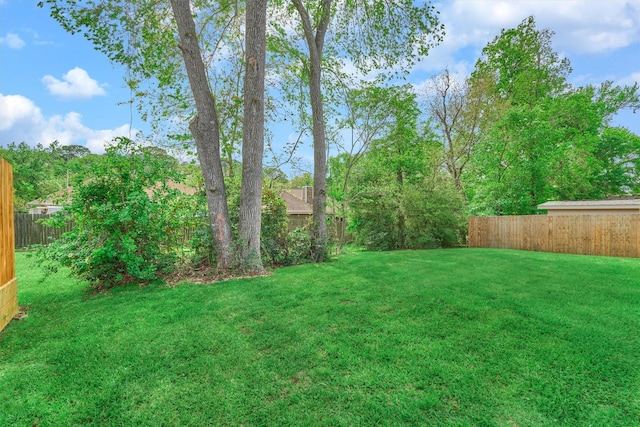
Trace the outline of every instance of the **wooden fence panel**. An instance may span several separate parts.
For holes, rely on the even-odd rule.
[[[640,258],[640,215],[598,215],[554,216],[537,215],[533,216],[475,217],[469,218],[469,247],[502,248],[562,253]]]
[[[13,206],[13,178],[11,165],[0,157],[0,332],[17,313],[18,309],[17,292],[17,281],[15,277],[14,229]]]
[[[68,223],[65,227],[59,228],[51,227],[41,224],[40,220],[51,218],[51,215],[20,213],[15,213],[15,247],[18,249],[23,249],[33,245],[45,245],[57,239],[64,233],[73,229],[73,223]]]

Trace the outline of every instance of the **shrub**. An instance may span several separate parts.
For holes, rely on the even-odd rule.
[[[177,179],[177,175],[164,159],[155,157],[126,138],[115,138],[115,144],[107,149],[102,161],[96,165],[95,178],[75,184],[71,203],[53,222],[61,221],[65,217],[75,221],[74,229],[38,252],[41,263],[54,269],[57,262],[70,268],[73,274],[88,281],[94,288],[108,288],[128,282],[148,282],[170,272],[176,263],[177,248],[184,221],[190,220],[192,206],[183,199],[184,195],[167,187],[169,178]]]
[[[307,228],[300,228],[289,232],[285,202],[281,199],[276,191],[270,188],[265,188],[263,192],[263,206],[261,230],[261,251],[264,264],[275,266],[282,265],[290,265],[299,264],[311,261],[311,239]]]
[[[406,218],[406,246],[413,249],[453,247],[459,246],[463,243],[466,232],[466,221],[462,213],[463,209],[463,202],[461,197],[457,192],[450,181],[440,181],[430,185],[410,186],[405,187],[402,208]]]
[[[363,187],[351,203],[353,219],[349,229],[355,236],[355,243],[371,250],[418,249],[459,246],[464,240],[466,222],[463,215],[463,202],[449,181],[435,177],[428,177],[405,183],[400,187],[395,183]]]
[[[283,200],[278,196],[277,192],[268,188],[264,188],[262,197],[263,207],[261,222],[261,252],[264,264],[271,265],[282,265],[287,264],[288,230],[286,211],[286,206]]]

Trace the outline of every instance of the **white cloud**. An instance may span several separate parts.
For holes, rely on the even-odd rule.
[[[41,113],[39,108],[29,99],[19,95],[10,95],[4,96],[0,93],[0,132],[9,130],[17,123],[28,118],[41,118]]]
[[[538,29],[548,28],[555,32],[554,43],[557,50],[566,50],[576,53],[595,53],[627,46],[640,40],[640,0],[612,0],[605,2],[597,2],[589,0],[540,1],[498,1],[486,0],[473,2],[458,0],[451,5],[446,4],[442,13],[445,19],[457,25],[456,33],[481,29],[490,33],[490,38],[481,41],[482,46],[500,32],[501,28],[513,28],[529,15],[534,15]]]
[[[446,34],[442,43],[430,51],[430,55],[415,68],[419,71],[434,71],[439,72],[448,66],[453,69],[463,61],[462,55],[472,61],[478,58],[483,47],[500,34],[501,29],[514,28],[530,15],[536,17],[536,25],[538,29],[548,28],[555,32],[553,39],[554,49],[564,56],[573,56],[577,54],[595,54],[623,48],[640,41],[640,0],[612,0],[605,2],[586,0],[539,1],[535,0],[508,1],[484,0],[456,0],[454,1],[443,1],[436,5],[436,9],[440,11],[440,19],[444,23]]]
[[[43,116],[41,109],[34,104],[30,99],[20,95],[6,95],[0,94],[0,142],[4,144],[12,142],[25,142],[33,146],[40,144],[46,146],[57,139],[62,145],[85,145],[94,153],[103,153],[105,149],[105,144],[110,142],[115,136],[129,136],[129,125],[125,124],[113,129],[92,129],[82,124],[82,117],[79,113],[71,112],[64,115],[55,115],[48,117]],[[132,134],[137,133],[133,129]]]
[[[52,45],[54,44],[54,42],[40,39],[39,33],[32,29],[28,28],[24,30],[30,34],[33,40],[33,44],[37,46]]]
[[[76,67],[63,75],[63,82],[48,74],[42,78],[42,82],[46,85],[50,93],[63,99],[88,99],[97,96],[102,96],[106,95],[104,88],[96,80],[92,79],[84,69]]]
[[[5,37],[0,37],[0,45],[5,44],[11,49],[19,50],[23,48],[26,44],[17,34],[11,33],[7,33]]]
[[[621,81],[615,82],[619,85],[626,86],[631,86],[635,84],[636,84],[640,85],[640,72],[635,72],[621,79],[619,80]]]

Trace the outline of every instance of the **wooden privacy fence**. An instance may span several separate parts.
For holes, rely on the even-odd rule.
[[[0,332],[17,313],[18,309],[17,290],[17,281],[15,274],[14,233],[13,202],[13,178],[11,165],[0,157]]]
[[[59,238],[64,233],[73,229],[73,223],[68,223],[63,227],[59,228],[55,227],[51,227],[41,224],[39,220],[51,218],[51,215],[41,214],[15,213],[15,249],[23,249],[36,244],[46,245]]]
[[[558,216],[535,215],[531,216],[473,217],[469,218],[469,247],[486,248],[502,248],[561,253],[625,257],[640,257],[640,215],[592,215]]]

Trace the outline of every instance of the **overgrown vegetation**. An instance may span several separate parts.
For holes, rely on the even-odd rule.
[[[18,212],[28,212],[27,203],[37,199],[55,196],[58,191],[63,190],[79,175],[90,169],[99,156],[90,153],[88,148],[76,145],[66,146],[61,146],[56,140],[47,147],[40,145],[33,147],[24,142],[10,144],[5,147],[0,147],[0,156],[12,164],[14,179],[14,209]]]
[[[339,158],[330,163],[331,168],[330,191],[343,200],[343,212],[349,211],[351,221],[348,229],[354,233],[356,243],[368,249],[380,250],[452,247],[460,245],[463,241],[465,222],[462,196],[456,192],[447,175],[441,170],[438,146],[433,134],[419,120],[420,112],[415,96],[404,87],[383,91],[382,96],[374,91],[373,96],[384,99],[384,123],[369,143],[369,148],[357,163],[348,157]],[[348,177],[351,183],[350,188],[343,184]]]
[[[591,200],[613,195],[640,191],[640,138],[625,129],[612,126],[613,117],[624,109],[637,110],[640,106],[640,94],[637,83],[631,86],[616,86],[611,81],[576,88],[568,83],[571,66],[568,58],[562,58],[552,47],[553,30],[536,28],[535,18],[531,15],[515,28],[506,29],[484,48],[469,81],[471,88],[462,99],[464,116],[453,130],[453,136],[464,137],[469,131],[469,115],[480,118],[473,131],[477,136],[473,145],[460,147],[464,154],[459,161],[468,165],[461,176],[463,189],[467,192],[470,212],[477,214],[519,215],[538,213],[537,205],[549,200]],[[617,140],[618,154],[611,152],[612,137]],[[445,97],[449,107],[453,99]]]
[[[263,261],[265,265],[278,266],[298,264],[311,261],[311,236],[305,229],[297,229],[290,232],[287,217],[286,206],[284,202],[273,189],[265,188],[263,191],[262,234],[261,238]]]
[[[18,253],[19,302],[27,317],[11,323],[0,335],[0,388],[8,398],[0,399],[0,425],[356,425],[539,425],[636,425],[640,419],[640,338],[635,331],[640,330],[640,260],[496,250],[455,249],[427,251],[361,252],[343,256],[333,262],[280,269],[270,276],[206,285],[123,287],[86,299],[82,291],[86,285],[59,274],[40,280],[41,273]]]
[[[464,244],[464,224],[468,215],[521,215],[538,213],[537,205],[549,200],[587,200],[640,191],[640,137],[624,129],[611,126],[613,117],[623,109],[638,109],[640,105],[638,85],[622,87],[606,81],[597,86],[574,87],[569,84],[570,62],[553,50],[551,29],[537,29],[534,17],[528,17],[515,28],[505,29],[485,47],[469,79],[461,80],[447,70],[430,80],[426,90],[417,97],[411,87],[382,87],[368,83],[347,91],[343,101],[345,111],[342,126],[350,130],[352,139],[336,143],[341,153],[329,161],[328,191],[336,200],[335,206],[346,218],[357,243],[371,249],[446,247]]]
[[[181,277],[191,275],[190,270],[200,270],[212,281],[215,275],[216,254],[205,209],[206,203],[201,189],[176,184],[184,179],[171,156],[162,156],[125,138],[118,138],[93,165],[91,178],[75,181],[69,206],[47,222],[54,227],[72,220],[75,226],[60,239],[40,248],[37,255],[41,265],[49,271],[55,271],[59,265],[67,267],[77,277],[88,282],[93,288],[98,290],[132,282],[145,283],[158,279],[166,279],[174,274]],[[263,193],[262,262],[269,266],[298,264],[310,260],[310,243],[308,233],[301,229],[289,234],[285,205],[276,191],[267,188]],[[232,224],[238,224],[240,190],[240,179],[228,179]],[[243,273],[245,267],[238,261],[237,273]],[[239,230],[235,226],[232,231],[237,243]]]
[[[95,176],[83,182],[77,181],[74,187],[70,205],[52,219],[53,223],[71,220],[76,225],[72,230],[39,251],[41,261],[50,269],[55,269],[58,263],[69,268],[73,274],[95,287],[102,288],[130,282],[148,282],[169,273],[175,267],[179,248],[184,244],[179,235],[194,221],[194,206],[183,199],[185,195],[167,185],[171,179],[179,180],[162,158],[155,157],[126,138],[118,138],[94,167]]]

